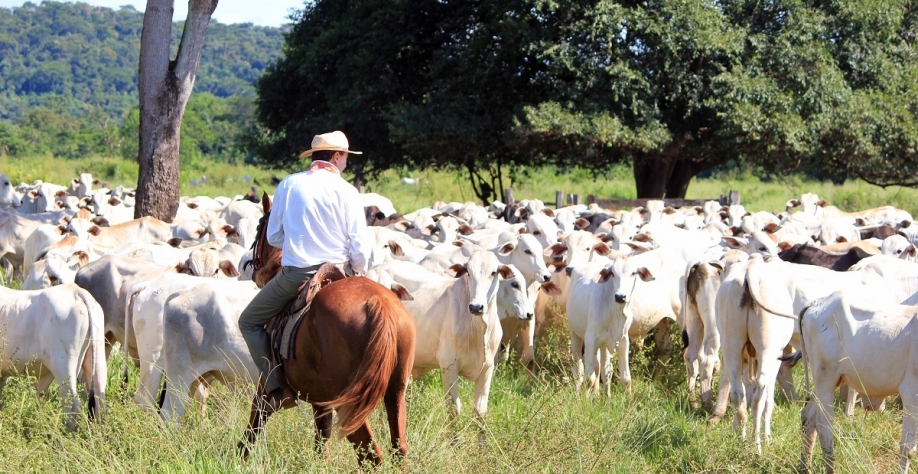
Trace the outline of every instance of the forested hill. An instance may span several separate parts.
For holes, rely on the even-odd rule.
[[[137,104],[137,72],[143,13],[128,5],[117,10],[78,3],[43,2],[39,5],[30,2],[19,8],[0,8],[0,119],[17,122],[37,106],[65,116],[77,117],[89,114],[106,116],[120,123],[129,109]],[[227,25],[211,21],[195,86],[195,93],[209,93],[222,98],[254,95],[253,82],[280,53],[283,42],[282,29],[241,24]],[[184,24],[178,21],[173,28],[173,48],[177,45]]]

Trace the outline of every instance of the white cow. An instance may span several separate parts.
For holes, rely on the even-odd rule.
[[[388,274],[393,280],[408,287],[415,301],[405,301],[405,306],[414,319],[417,331],[414,374],[419,375],[433,369],[440,369],[444,390],[452,400],[451,416],[456,417],[461,409],[458,388],[459,375],[475,382],[474,412],[482,423],[486,413],[495,358],[503,335],[496,302],[500,280],[511,278],[513,274],[511,268],[500,263],[492,252],[475,251],[465,265],[454,265],[457,277],[453,279],[425,275],[423,283],[417,284],[414,275],[395,272]],[[479,442],[485,444],[484,432],[479,432]]]
[[[0,209],[19,208],[22,204],[22,197],[11,183],[8,177],[4,174],[0,172]]]
[[[251,383],[258,380],[259,374],[238,326],[238,319],[242,311],[259,291],[253,281],[211,281],[171,294],[164,307],[163,318],[164,333],[170,336],[163,339],[164,375],[168,387],[161,414],[166,421],[179,420],[184,413],[190,396],[195,392],[206,397],[208,384],[215,379],[231,384],[238,381]]]
[[[801,321],[806,358],[813,376],[813,398],[807,401],[802,414],[804,431],[800,473],[808,470],[817,432],[827,465],[826,472],[834,472],[833,431],[833,407],[835,386],[844,383],[874,400],[900,394],[904,411],[902,433],[899,445],[901,473],[908,472],[910,458],[914,456],[918,429],[918,330],[918,307],[902,305],[884,305],[869,297],[861,298],[840,290],[806,310]]]
[[[59,384],[62,403],[68,416],[68,428],[75,429],[81,409],[77,388],[78,373],[81,369],[88,386],[90,416],[98,416],[104,405],[107,376],[103,331],[103,316],[101,308],[88,292],[73,284],[66,284],[38,291],[20,291],[0,287],[0,326],[4,343],[0,349],[2,360],[0,376],[0,390],[10,376],[28,371],[39,376],[35,386],[39,392],[46,390],[53,380]]]
[[[49,255],[35,263],[30,269],[21,286],[21,290],[37,290],[63,284],[74,283],[77,271],[90,261],[89,254],[85,251],[78,251],[67,257],[55,254]]]

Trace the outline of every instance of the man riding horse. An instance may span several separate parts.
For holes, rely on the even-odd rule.
[[[355,274],[366,274],[371,247],[365,221],[362,200],[356,188],[340,177],[346,167],[349,154],[363,154],[350,150],[346,136],[340,130],[315,136],[312,142],[312,148],[302,153],[301,158],[312,156],[313,162],[307,171],[289,175],[281,181],[275,193],[272,210],[263,230],[270,245],[282,249],[281,271],[264,287],[244,310],[239,319],[239,326],[255,363],[261,372],[265,405],[277,409],[285,400],[296,397],[281,375],[281,368],[274,365],[270,337],[265,327],[269,321],[280,313],[290,300],[296,297],[301,286],[312,277],[323,263],[332,263]]]

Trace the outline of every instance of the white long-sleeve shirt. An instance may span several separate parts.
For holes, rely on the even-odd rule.
[[[353,270],[362,274],[366,273],[371,248],[361,196],[354,187],[335,173],[321,169],[293,174],[283,179],[276,190],[267,231],[268,244],[283,249],[282,265],[304,268],[327,262],[339,264],[349,262]]]

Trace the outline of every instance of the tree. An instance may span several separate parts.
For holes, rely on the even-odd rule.
[[[136,196],[135,217],[150,216],[169,222],[176,216],[179,203],[179,148],[181,123],[184,110],[191,93],[202,52],[210,18],[217,4],[217,0],[190,0],[188,15],[175,59],[170,60],[170,43],[172,23],[173,0],[148,0],[141,35],[139,75],[140,112],[139,135],[139,176]]]

